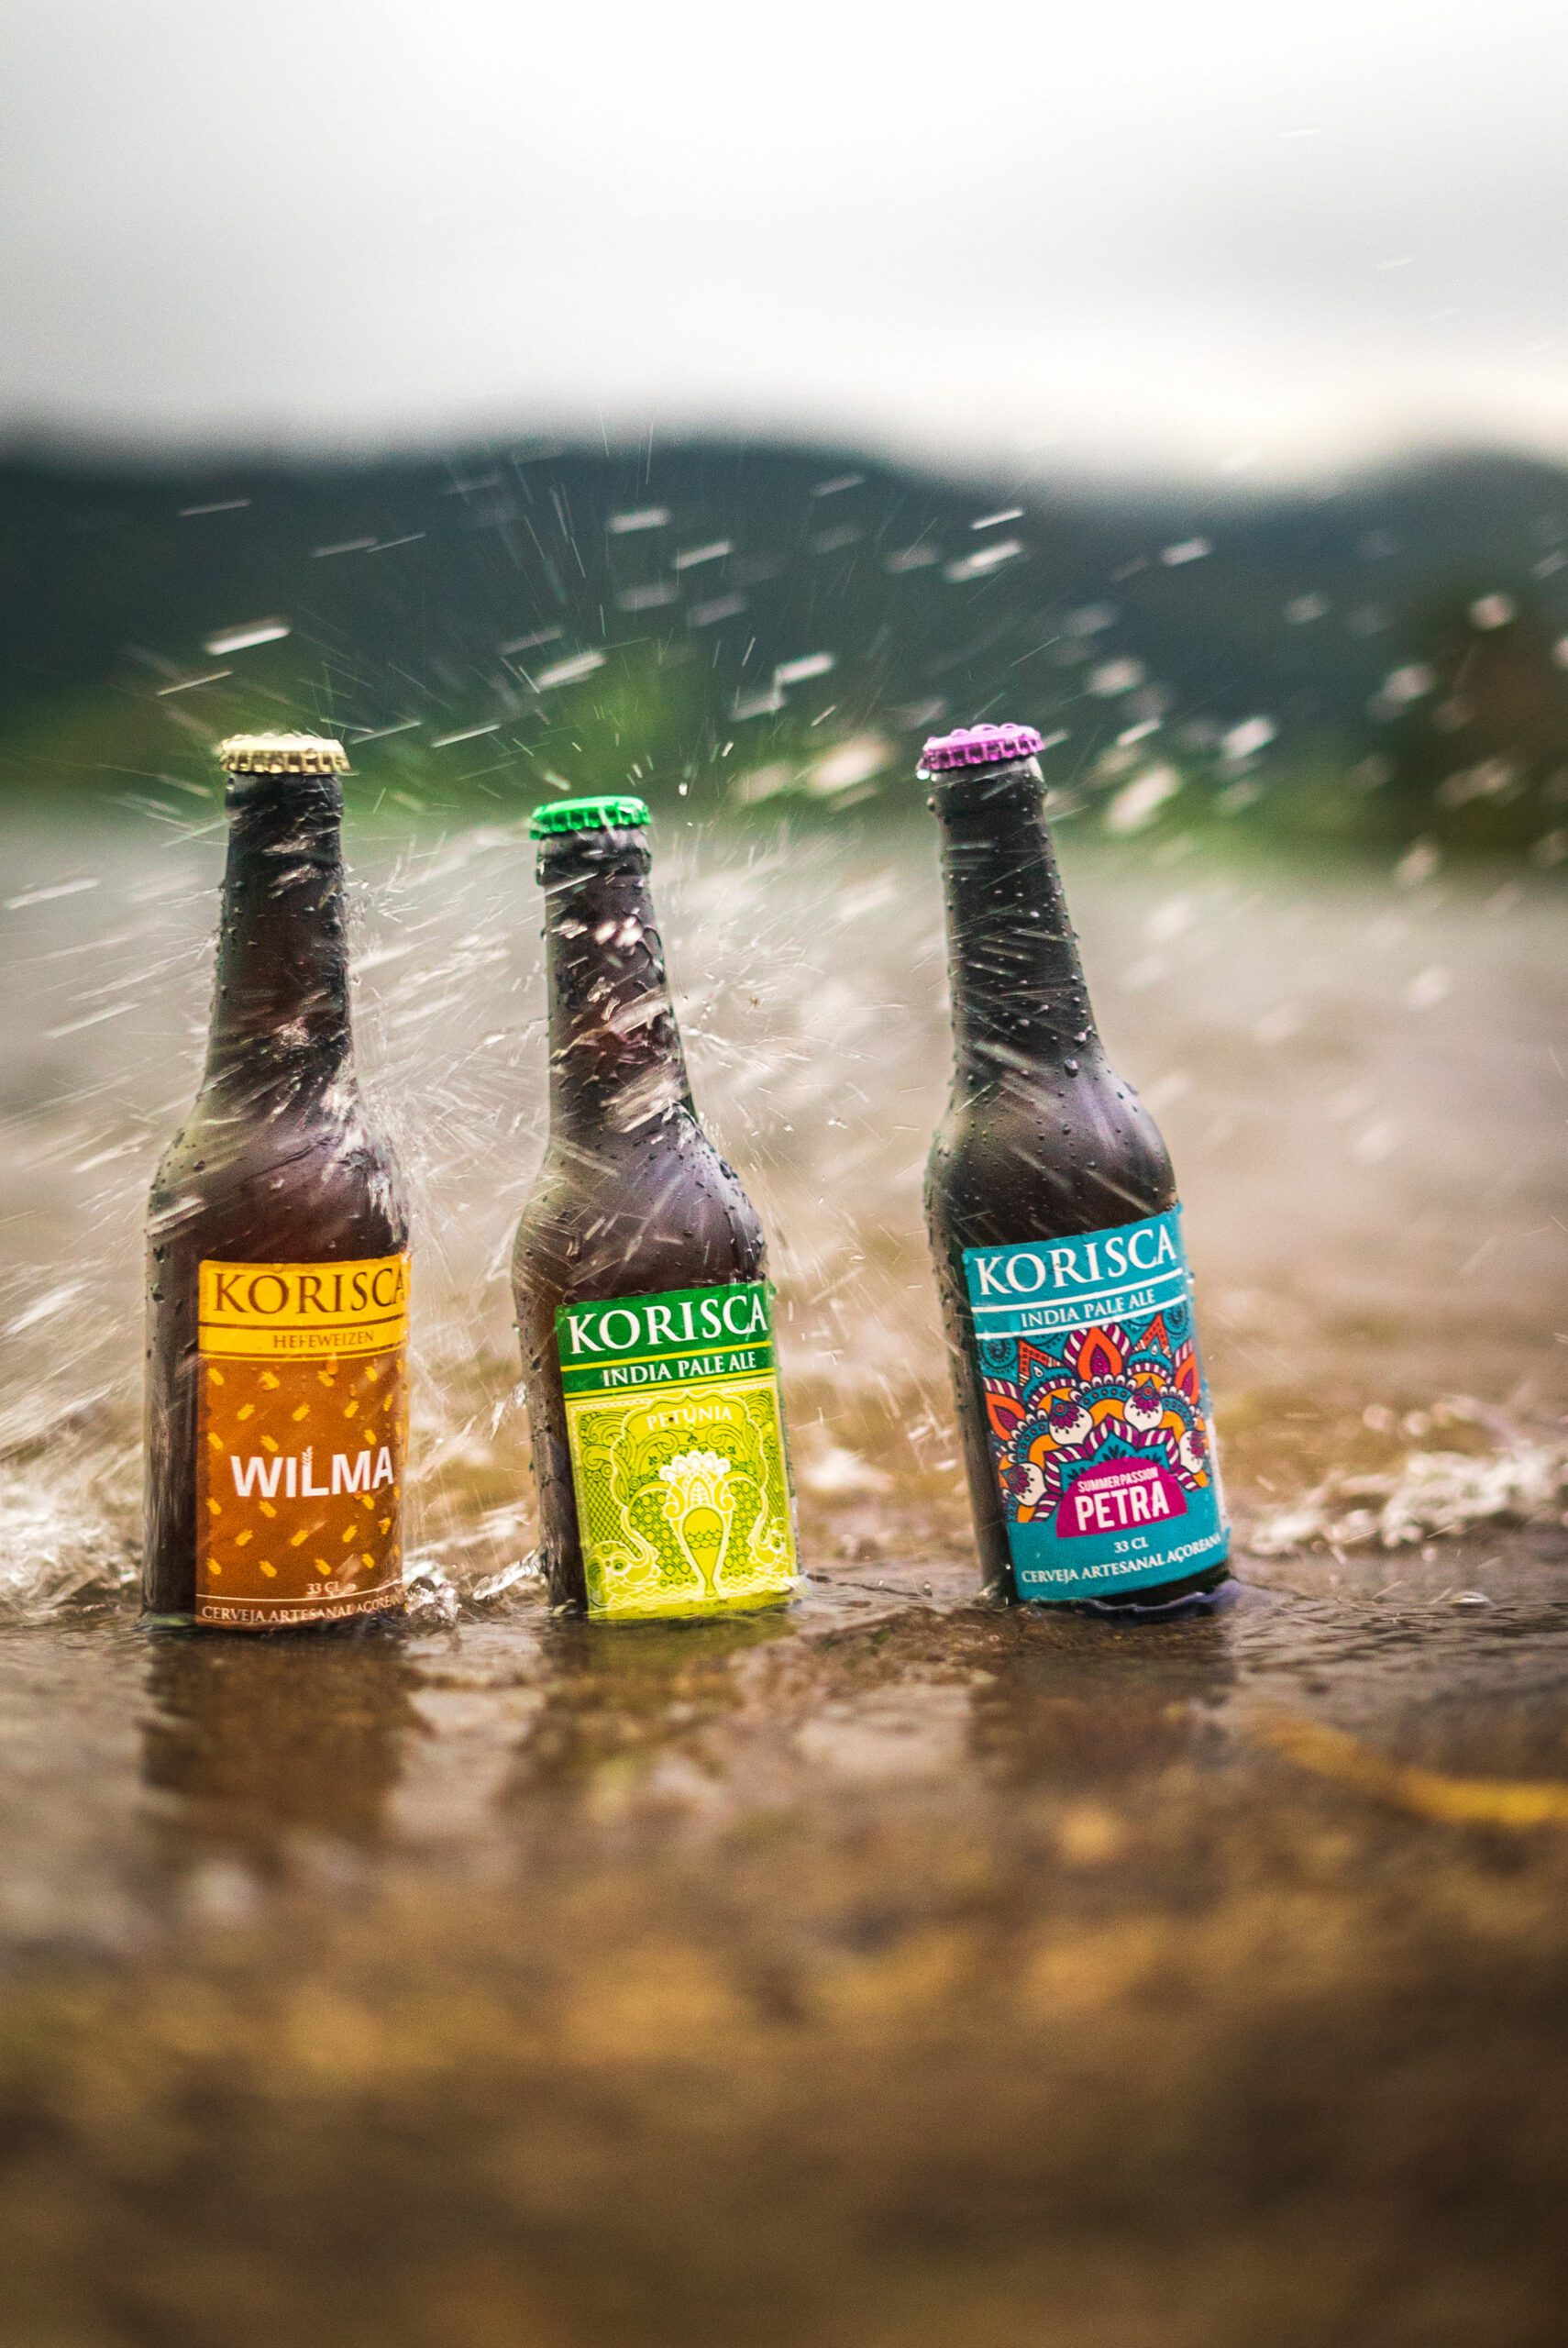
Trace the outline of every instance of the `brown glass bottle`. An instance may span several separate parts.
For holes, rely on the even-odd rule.
[[[694,1108],[650,896],[646,806],[635,797],[555,802],[536,814],[539,880],[546,898],[550,1124],[545,1157],[517,1232],[513,1275],[546,1567],[554,1604],[614,1621],[725,1614],[778,1603],[790,1596],[795,1551],[761,1224],[737,1178],[703,1132]]]
[[[406,1447],[407,1213],[397,1165],[361,1100],[353,1061],[340,837],[342,748],[309,737],[259,735],[223,744],[229,820],[214,1006],[204,1080],[193,1111],[165,1153],[151,1191],[149,1223],[144,1605],[150,1617],[242,1629],[295,1628],[402,1608],[402,1508]]]
[[[1228,1541],[1170,1158],[1154,1122],[1108,1060],[1097,1029],[1043,811],[1039,736],[1027,727],[986,725],[927,743],[922,770],[942,826],[955,1054],[953,1090],[928,1160],[926,1206],[982,1566],[989,1587],[1019,1599],[1147,1610],[1205,1596],[1227,1578]]]

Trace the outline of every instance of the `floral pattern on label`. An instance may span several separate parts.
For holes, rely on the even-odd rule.
[[[1179,1208],[1088,1235],[965,1251],[964,1263],[987,1425],[1018,1594],[1026,1600],[1080,1599],[1188,1578],[1223,1561],[1229,1544],[1207,1394],[1195,1340],[1191,1279],[1181,1242]]]
[[[562,1306],[557,1312],[557,1333],[590,1614],[613,1620],[730,1613],[780,1603],[791,1595],[796,1555],[767,1287],[755,1282]]]

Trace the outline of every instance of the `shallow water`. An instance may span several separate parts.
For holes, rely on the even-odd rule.
[[[547,1619],[529,1570],[530,1521],[502,1267],[540,1135],[538,902],[515,830],[361,844],[359,1024],[366,1069],[399,1135],[418,1203],[418,1607],[409,1629],[319,1640],[146,1639],[133,1614],[142,1195],[194,1080],[220,839],[198,809],[13,825],[6,833],[0,1049],[0,1946],[9,2334],[26,2342],[778,2342],[1551,2341],[1560,2303],[1567,1835],[1516,1823],[1506,1786],[1568,1779],[1568,1538],[1562,1530],[1562,899],[1538,883],[1214,868],[1165,849],[1066,856],[1094,993],[1112,1052],[1154,1105],[1179,1165],[1225,1456],[1249,1549],[1242,1593],[1209,1616],[1140,1628],[977,1605],[918,1219],[919,1170],[945,1078],[937,903],[925,835],[664,843],[666,928],[700,1101],[773,1233],[809,1583],[785,1617],[609,1634]]]

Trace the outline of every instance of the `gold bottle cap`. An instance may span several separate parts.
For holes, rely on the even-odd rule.
[[[294,733],[269,733],[230,737],[216,747],[219,762],[228,773],[294,774],[310,775],[339,774],[350,771],[348,758],[341,744],[329,738]]]

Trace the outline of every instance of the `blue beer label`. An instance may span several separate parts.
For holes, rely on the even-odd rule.
[[[963,1251],[991,1458],[997,1473],[1017,1594],[1025,1600],[1080,1600],[1187,1578],[1224,1561],[1230,1545],[1206,1388],[1197,1350],[1191,1281],[1176,1209],[1087,1235]]]

